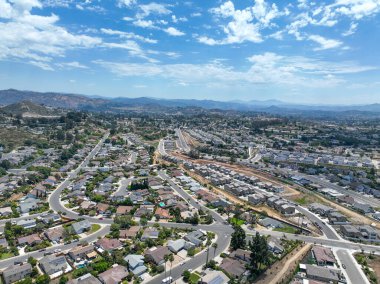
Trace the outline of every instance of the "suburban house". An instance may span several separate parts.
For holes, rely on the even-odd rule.
[[[3,274],[4,283],[7,284],[16,282],[21,280],[31,275],[32,271],[32,265],[28,263],[24,263],[20,265],[13,265],[5,269],[2,274]]]
[[[326,247],[318,246],[314,246],[311,251],[314,258],[317,264],[317,265],[322,266],[328,265],[329,266],[333,266],[336,262],[334,255],[331,249]]]
[[[86,259],[90,258],[88,256],[94,252],[95,250],[93,245],[90,245],[86,246],[78,246],[71,249],[68,253],[69,257],[75,261],[79,259]]]
[[[98,277],[100,281],[104,284],[111,284],[120,283],[128,276],[129,272],[127,268],[121,265],[115,265],[110,269],[109,269],[104,272],[99,274]]]
[[[122,243],[117,239],[101,238],[103,239],[99,239],[96,243],[96,246],[101,250],[110,252],[114,250],[116,250],[122,248]]]
[[[239,278],[243,275],[246,270],[245,265],[245,263],[235,259],[229,258],[227,257],[226,259],[225,257],[220,265],[220,268],[229,275],[234,278]]]
[[[68,264],[64,255],[58,255],[60,256],[54,255],[48,255],[39,260],[39,264],[43,272],[48,275],[52,277],[61,275],[62,274],[71,270],[71,268],[69,264]]]
[[[27,236],[18,238],[18,244],[21,246],[25,245],[34,246],[34,245],[42,243],[42,239],[40,238],[38,234],[32,234]]]
[[[306,273],[307,278],[325,283],[337,283],[340,281],[341,277],[341,273],[339,270],[331,268],[327,268],[319,266],[312,265],[306,264],[300,264],[300,269],[301,271]]]
[[[91,229],[91,223],[88,222],[90,221],[85,220],[72,224],[72,227],[74,231],[76,234],[80,234]]]
[[[207,269],[205,272],[205,276],[203,276],[199,282],[199,284],[226,284],[231,280],[221,271]]]
[[[119,235],[120,239],[132,239],[136,237],[139,232],[141,228],[140,226],[132,226],[128,229],[120,230],[120,234]]]
[[[127,255],[124,259],[128,264],[129,269],[131,270],[134,275],[139,276],[146,272],[148,270],[146,266],[144,264],[144,256],[140,255]]]
[[[95,277],[89,273],[86,274],[78,278],[74,279],[68,281],[67,284],[101,284],[100,280],[99,280]]]
[[[171,254],[171,253],[168,248],[169,247],[164,246],[160,246],[158,247],[154,247],[150,249],[148,249],[145,253],[145,259],[149,262],[151,262],[157,265],[161,265],[164,264],[165,260],[164,259],[165,255],[167,255]]]
[[[58,242],[63,238],[64,232],[64,228],[62,227],[56,227],[54,228],[50,228],[45,231],[44,234],[46,238],[53,242]]]

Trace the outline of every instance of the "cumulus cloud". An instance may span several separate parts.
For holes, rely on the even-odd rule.
[[[42,4],[36,0],[30,0],[8,1],[0,0],[1,6],[6,9],[1,11],[0,18],[4,19],[0,23],[0,59],[30,59],[29,63],[39,67],[45,70],[53,69],[49,63],[55,57],[61,57],[65,56],[65,51],[78,48],[92,48],[99,45],[103,41],[99,38],[80,34],[75,34],[58,25],[59,17],[53,14],[46,16],[35,15],[31,13],[32,8],[41,8]]]
[[[311,35],[307,38],[319,44],[320,46],[314,49],[317,50],[323,50],[337,48],[341,46],[342,44],[342,42],[338,40],[330,39],[325,38],[319,35]]]
[[[130,7],[135,4],[136,4],[137,1],[135,0],[117,0],[117,6],[122,8],[123,7]]]
[[[169,27],[166,29],[163,30],[168,34],[172,36],[181,36],[185,35],[185,33],[173,27]]]

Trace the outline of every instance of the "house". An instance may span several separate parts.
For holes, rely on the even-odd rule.
[[[230,258],[232,258],[240,260],[247,262],[249,262],[251,259],[250,254],[252,253],[249,251],[241,249],[237,249],[230,254]]]
[[[355,202],[354,198],[348,195],[344,195],[346,196],[341,196],[337,198],[337,201],[340,203],[350,204],[350,205],[354,203]]]
[[[356,202],[355,201],[352,205],[352,208],[357,211],[363,214],[374,213],[374,209],[369,205],[367,204]]]
[[[334,225],[343,224],[349,223],[349,222],[346,216],[338,212],[332,212],[328,214],[328,218],[330,223]]]
[[[306,264],[300,264],[300,269],[301,271],[306,273],[307,278],[325,283],[338,283],[338,282],[341,278],[341,274],[340,270],[318,266]]]
[[[227,257],[226,259],[225,257],[220,265],[220,268],[229,275],[234,278],[239,278],[243,275],[246,270],[245,265],[245,263],[241,262],[241,261],[230,258]]]
[[[21,280],[31,275],[32,271],[32,265],[28,263],[24,263],[20,265],[13,265],[7,268],[3,271],[3,275],[4,283],[7,284],[16,282]]]
[[[65,256],[63,255],[58,255],[60,256],[54,255],[48,255],[39,260],[39,264],[43,272],[48,275],[51,276],[54,274],[63,273],[71,270],[71,268],[67,262]]]
[[[266,199],[264,195],[260,193],[256,193],[256,194],[249,195],[248,197],[248,201],[254,205],[258,205],[265,202]]]
[[[78,278],[74,279],[68,281],[67,284],[103,284],[98,279],[89,273],[86,274]]]
[[[98,214],[102,214],[106,213],[110,206],[108,204],[102,203],[98,203],[96,207]]]
[[[159,219],[171,219],[172,217],[169,212],[169,210],[165,209],[159,207],[159,209],[158,207],[155,213],[155,217]]]
[[[378,234],[377,230],[372,227],[368,225],[363,225],[359,227],[359,231],[360,231],[363,238],[372,240],[376,240],[378,238]]]
[[[274,219],[267,217],[265,218],[260,220],[259,223],[263,226],[267,228],[280,228],[284,227],[283,223]]]
[[[9,216],[9,215],[13,214],[12,208],[10,207],[4,207],[0,208],[0,216]]]
[[[37,199],[31,198],[33,197],[28,197],[19,203],[19,208],[18,208],[21,213],[26,213],[30,212],[30,211],[38,208],[38,206],[39,200]]]
[[[136,237],[139,232],[141,228],[140,226],[131,226],[129,229],[121,230],[120,231],[119,237],[122,239],[132,239]]]
[[[330,213],[336,210],[332,208],[319,203],[311,203],[309,207],[310,211],[311,211],[322,216],[325,216]]]
[[[34,246],[34,245],[42,243],[42,239],[40,238],[38,234],[32,234],[27,236],[18,238],[18,244],[21,246],[25,245]]]
[[[190,248],[194,248],[195,246],[193,243],[185,241],[184,239],[180,239],[176,240],[169,240],[168,243],[168,247],[170,251],[174,253],[178,253],[180,251],[184,249],[187,250]]]
[[[103,239],[99,239],[96,243],[96,246],[101,250],[110,252],[114,250],[116,250],[122,248],[122,243],[117,239],[101,238]]]
[[[54,223],[60,221],[61,219],[60,215],[59,215],[55,213],[50,213],[52,214],[46,214],[41,216],[40,219],[46,224],[50,223]]]
[[[73,224],[72,223],[72,227],[74,231],[76,234],[80,234],[91,229],[91,222],[90,224],[88,220],[82,220],[84,221],[77,222]]]
[[[71,249],[68,253],[69,257],[75,261],[78,259],[86,259],[90,258],[87,256],[95,251],[95,250],[93,245],[89,245],[85,246],[78,246]]]
[[[118,206],[116,211],[116,215],[118,216],[125,215],[128,213],[129,213],[133,210],[133,206]]]
[[[53,242],[58,242],[63,238],[64,232],[64,228],[62,227],[56,227],[54,228],[50,228],[45,231],[44,234],[46,238]]]
[[[199,284],[225,284],[229,283],[230,279],[221,271],[207,269],[205,272],[205,276],[203,276],[199,282]]]
[[[163,264],[165,260],[164,259],[165,255],[170,255],[171,253],[168,248],[169,247],[164,246],[160,246],[158,247],[154,247],[146,251],[145,256],[146,260],[153,263],[157,265],[161,265]]]
[[[343,235],[343,236],[351,238],[361,238],[362,234],[361,233],[358,229],[351,225],[341,225],[340,228],[340,230]]]
[[[128,276],[129,272],[127,268],[121,265],[115,265],[110,269],[109,269],[104,272],[99,274],[98,277],[100,281],[104,284],[116,284],[120,283]]]
[[[128,265],[129,269],[131,270],[134,275],[139,276],[146,272],[147,271],[147,267],[144,264],[144,256],[140,255],[127,255],[124,259]]]
[[[196,246],[198,247],[199,246],[203,243],[206,234],[202,231],[201,230],[197,230],[189,233],[184,237],[184,239],[192,243]]]
[[[156,228],[152,227],[147,227],[144,231],[141,237],[141,240],[144,241],[148,239],[158,239],[159,233],[159,232]]]
[[[268,242],[268,247],[269,251],[270,251],[275,254],[282,254],[284,251],[284,247],[280,244],[279,240],[274,238],[270,238]]]
[[[326,265],[330,266],[334,266],[335,263],[336,265],[336,261],[333,253],[331,249],[326,247],[318,246],[314,246],[311,251],[314,258],[317,264],[317,265],[322,266],[326,266]]]
[[[281,204],[278,209],[282,214],[287,215],[291,215],[295,213],[295,207],[291,205],[287,204]]]
[[[21,226],[25,229],[33,228],[36,227],[36,220],[34,219],[27,219],[23,220],[20,220],[15,223],[19,226]]]

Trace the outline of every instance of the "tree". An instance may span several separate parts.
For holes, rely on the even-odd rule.
[[[214,249],[214,257],[215,259],[216,250],[218,246],[218,244],[217,243],[213,243],[212,246]]]
[[[69,280],[67,276],[62,276],[59,281],[59,284],[64,284],[68,282],[68,280]]]
[[[165,279],[167,274],[166,264],[169,259],[169,254],[168,254],[164,256],[164,261],[165,261],[164,265],[165,269]]]
[[[50,278],[47,274],[43,274],[43,275],[38,276],[36,279],[35,283],[38,284],[49,284],[50,280]]]
[[[263,236],[262,236],[258,233],[256,233],[256,234],[249,243],[249,247],[251,252],[250,256],[251,258],[250,264],[250,268],[252,275],[256,275],[261,271],[262,267],[262,265],[268,265],[270,261],[270,253],[268,247],[267,239]]]
[[[171,254],[169,255],[170,269],[170,274],[169,274],[171,277],[172,269],[172,262],[174,261],[174,257],[173,254]]]
[[[191,274],[188,270],[186,270],[182,273],[183,279],[186,283],[187,282],[190,280]]]
[[[231,236],[231,246],[233,250],[239,249],[244,249],[246,245],[246,236],[245,231],[240,227],[242,226],[235,225],[234,227],[234,231]]]

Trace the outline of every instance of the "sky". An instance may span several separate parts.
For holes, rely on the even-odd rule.
[[[380,103],[380,0],[332,0],[328,1],[290,0],[232,0],[228,1],[210,0],[178,1],[114,0],[0,0],[0,89],[14,88],[24,90],[64,92],[109,97],[153,97],[162,98],[230,100],[279,100],[292,103],[315,104],[357,104]]]

